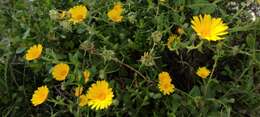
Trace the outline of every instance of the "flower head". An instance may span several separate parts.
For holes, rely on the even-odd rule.
[[[175,50],[177,45],[180,40],[180,37],[174,34],[171,34],[168,39],[167,44],[168,49],[172,51]]]
[[[83,106],[87,105],[88,101],[88,99],[86,95],[81,95],[79,98],[79,106],[83,107]]]
[[[143,57],[142,55],[140,61],[143,65],[147,66],[151,66],[155,65],[155,58],[157,57],[154,57],[154,53],[150,52],[144,52],[144,53]]]
[[[89,70],[85,70],[83,73],[84,81],[84,83],[87,83],[91,74]]]
[[[77,96],[80,96],[81,95],[83,91],[83,87],[81,86],[77,87],[75,89],[75,94],[73,95]]]
[[[42,50],[43,48],[41,44],[37,44],[39,45],[32,45],[34,46],[30,47],[29,51],[28,49],[27,52],[25,56],[25,59],[29,61],[32,60],[39,58],[41,56]]]
[[[55,65],[52,70],[52,72],[53,78],[57,80],[58,81],[60,81],[65,80],[65,79],[69,72],[69,66],[67,64],[61,63],[56,65]]]
[[[199,67],[196,73],[198,76],[204,79],[205,78],[207,78],[210,73],[210,69],[209,71],[206,67]]]
[[[122,10],[123,12],[122,4],[118,2],[118,3],[115,4],[112,10],[110,10],[107,14],[107,15],[109,18],[110,19],[114,22],[121,22],[123,17],[122,15],[121,17]]]
[[[112,88],[109,88],[109,83],[104,80],[102,81],[97,81],[96,83],[92,84],[87,93],[88,101],[88,105],[91,106],[91,109],[101,110],[102,109],[108,108],[112,103],[112,99],[114,95],[113,96]]]
[[[49,90],[46,85],[44,86],[38,87],[37,90],[35,90],[31,100],[32,104],[35,106],[42,104],[47,98],[48,96]]]
[[[224,24],[221,18],[213,18],[209,15],[204,15],[204,17],[203,18],[200,14],[199,16],[194,16],[192,22],[191,20],[192,26],[193,30],[194,29],[198,36],[204,39],[211,41],[215,41],[225,39],[221,36],[223,36],[229,33],[227,31],[228,27],[225,23]]]
[[[77,5],[79,6],[74,6],[74,7],[69,9],[69,11],[68,11],[71,16],[70,21],[71,21],[75,24],[81,22],[87,17],[88,13],[88,11],[86,7],[82,5]]]
[[[172,84],[171,85],[172,78],[171,80],[170,76],[168,72],[161,72],[159,75],[159,82],[158,86],[160,90],[164,95],[168,95],[173,92],[174,92],[174,88],[176,87]]]

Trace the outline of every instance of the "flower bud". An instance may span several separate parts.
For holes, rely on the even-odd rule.
[[[162,37],[162,33],[160,31],[156,31],[154,32],[153,32],[151,36],[154,42],[156,43],[160,42]]]

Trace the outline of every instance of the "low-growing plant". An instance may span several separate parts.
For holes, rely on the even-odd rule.
[[[241,0],[234,1],[218,0],[128,0],[124,1],[116,0],[45,0],[41,1],[35,0],[2,0],[0,6],[0,39],[0,111],[2,116],[111,116],[135,116],[167,116],[171,117],[202,116],[208,117],[251,116],[258,116],[260,111],[260,84],[259,80],[260,72],[260,43],[259,39],[260,15],[260,4],[258,0],[245,1]]]

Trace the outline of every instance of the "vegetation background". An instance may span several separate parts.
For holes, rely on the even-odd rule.
[[[241,117],[255,117],[260,115],[260,39],[260,32],[259,5],[256,1],[234,0],[235,4],[231,4],[231,0],[167,0],[163,1],[151,0],[131,0],[121,1],[124,8],[123,19],[122,23],[112,23],[106,16],[107,11],[112,8],[116,0],[0,0],[0,7],[0,110],[1,116],[75,116],[150,116],[176,116],[181,117],[194,116],[217,117],[221,116],[226,117],[232,116]],[[68,79],[75,79],[83,69],[89,69],[92,74],[87,86],[99,79],[106,79],[110,84],[115,95],[112,106],[105,110],[95,111],[88,108],[82,108],[79,113],[73,90],[73,81],[69,80],[59,83],[53,79],[50,73],[51,67],[61,61],[66,61],[73,67]],[[200,14],[210,14],[215,17],[221,17],[229,27],[229,33],[223,41],[212,42],[204,41],[202,45],[196,46],[200,41],[190,26],[192,17]],[[89,11],[88,18],[81,24],[69,26],[52,20],[49,15],[51,9],[66,10],[78,4],[86,5]],[[162,95],[157,87],[158,75],[161,71],[169,72],[176,88],[174,93],[168,96]],[[33,92],[39,85],[47,84],[51,91],[48,101],[37,107],[33,107],[30,101]],[[37,43],[44,45],[44,51],[42,57],[37,61],[29,62],[24,59],[25,50]],[[169,50],[166,45],[170,33],[181,35],[181,40],[173,51]],[[196,69],[201,66],[206,66],[213,71],[211,78],[203,80],[196,75]],[[147,51],[151,57],[148,62],[154,62],[154,66],[148,66],[140,59]],[[154,32],[158,32],[160,38],[159,42],[154,42],[153,37]],[[183,29],[183,34],[178,33],[177,28]],[[256,19],[252,15],[252,11],[255,15]]]

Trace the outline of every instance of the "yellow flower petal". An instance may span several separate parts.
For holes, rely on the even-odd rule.
[[[161,72],[159,75],[159,81],[158,86],[160,90],[164,95],[168,95],[173,92],[174,92],[174,88],[176,87],[172,84],[171,85],[172,78],[171,80],[170,76],[168,72]]]
[[[210,69],[209,71],[206,67],[199,67],[196,73],[198,76],[204,79],[207,78],[210,73]]]
[[[91,74],[89,70],[86,70],[83,72],[84,82],[87,83]]]
[[[112,88],[109,88],[109,83],[104,80],[102,81],[97,81],[96,83],[92,84],[87,93],[88,100],[88,104],[91,108],[92,109],[99,110],[107,108],[112,104],[112,101],[114,96],[112,90]]]
[[[69,21],[73,22],[75,24],[81,22],[87,17],[88,13],[88,11],[86,7],[82,5],[77,5],[79,6],[74,6],[74,7],[69,9],[69,11],[68,11],[71,16],[70,20]]]
[[[61,63],[56,65],[55,65],[52,70],[52,74],[54,79],[57,79],[55,80],[60,81],[65,80],[65,79],[67,76],[69,72],[69,66],[67,64]]]
[[[215,41],[224,39],[225,38],[221,37],[229,33],[226,31],[228,30],[228,26],[224,23],[223,22],[221,18],[213,18],[209,15],[205,14],[204,17],[201,15],[198,16],[194,16],[192,22],[191,20],[192,26],[190,27],[192,27],[197,34],[197,35],[203,39],[205,39],[211,41]]]
[[[86,95],[81,95],[79,98],[79,106],[83,107],[83,106],[87,105],[88,101],[88,99]]]
[[[34,46],[30,47],[29,51],[28,49],[27,52],[25,56],[25,59],[29,61],[32,60],[39,58],[41,56],[42,50],[43,48],[41,44],[37,44],[39,45],[32,45]]]
[[[121,22],[123,18],[123,16],[121,16],[121,14],[123,11],[123,9],[121,3],[116,3],[113,8],[113,9],[108,12],[107,15],[111,21],[112,20],[114,22]]]
[[[44,86],[38,87],[37,90],[35,90],[33,95],[31,101],[34,106],[37,106],[41,104],[46,100],[48,96],[49,90],[46,85]]]
[[[77,96],[80,96],[81,95],[83,91],[83,87],[81,86],[77,87],[75,89],[75,94],[73,95]]]

